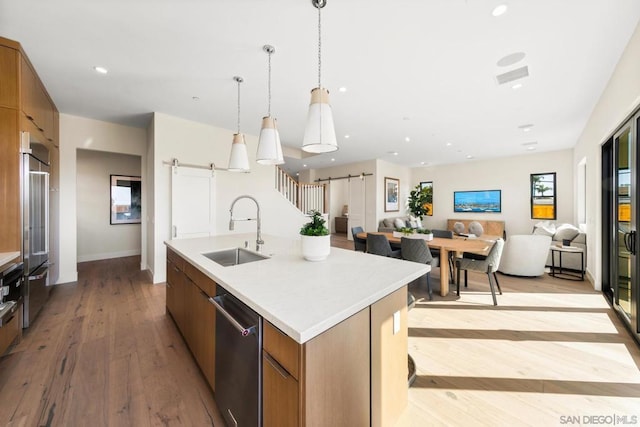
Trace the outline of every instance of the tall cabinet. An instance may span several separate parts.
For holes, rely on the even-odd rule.
[[[31,140],[46,146],[50,153],[50,177],[49,212],[50,216],[49,257],[51,265],[49,275],[51,281],[56,282],[58,274],[58,235],[59,199],[58,195],[59,181],[59,115],[57,109],[20,44],[15,41],[0,37],[0,252],[22,252],[21,173],[23,132],[28,132]]]

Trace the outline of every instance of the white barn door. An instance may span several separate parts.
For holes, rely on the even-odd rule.
[[[366,216],[365,205],[365,181],[361,179],[356,178],[354,179],[349,179],[349,185],[348,189],[349,197],[349,207],[348,226],[347,235],[349,240],[353,240],[351,232],[352,227],[360,226],[366,230],[365,223]]]
[[[181,166],[172,166],[171,189],[171,238],[207,237],[215,234],[215,182],[214,171],[210,169],[185,167]]]

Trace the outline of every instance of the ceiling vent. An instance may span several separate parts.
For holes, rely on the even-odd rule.
[[[518,68],[502,74],[497,75],[496,78],[498,84],[505,84],[529,76],[528,67],[524,66],[525,67]]]

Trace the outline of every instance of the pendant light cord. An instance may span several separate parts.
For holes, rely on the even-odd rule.
[[[321,31],[321,2],[324,0],[317,0],[318,2],[318,7],[317,5],[318,11],[318,86],[320,89],[321,85],[321,50],[322,46]]]
[[[240,134],[240,85],[241,81],[239,80],[237,80],[238,85],[237,90],[238,103],[237,108],[237,133]]]
[[[271,51],[268,51],[268,115],[270,118],[271,114],[271,55],[272,55]]]

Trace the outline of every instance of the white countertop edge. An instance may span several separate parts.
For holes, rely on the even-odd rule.
[[[401,279],[392,282],[366,297],[359,300],[340,311],[337,311],[323,320],[315,322],[312,326],[300,330],[296,329],[286,322],[262,307],[249,295],[245,295],[232,284],[216,273],[225,273],[228,267],[219,266],[202,255],[202,250],[182,250],[179,242],[183,242],[188,239],[179,239],[172,241],[164,241],[165,245],[183,257],[204,274],[215,282],[223,287],[269,322],[300,344],[307,342],[341,322],[430,271],[431,266],[414,263],[418,270],[406,275]],[[207,249],[211,251],[219,251],[237,247],[237,245],[230,243]],[[243,234],[218,236],[221,240],[236,236],[238,243],[246,239]],[[264,250],[264,254],[269,254],[271,250]],[[209,239],[216,239],[215,235]],[[345,249],[333,248],[341,251]]]

